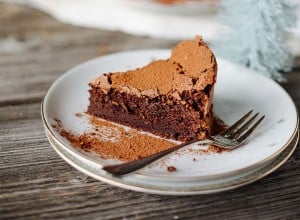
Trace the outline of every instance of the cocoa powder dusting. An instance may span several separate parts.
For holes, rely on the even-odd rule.
[[[94,87],[99,87],[103,92],[107,93],[112,89],[137,96],[147,96],[152,98],[157,97],[160,95],[170,95],[179,100],[181,100],[179,93],[192,90],[204,90],[208,85],[213,86],[216,80],[217,70],[217,63],[213,53],[200,36],[196,36],[193,40],[185,40],[178,44],[172,51],[170,58],[163,60],[156,60],[141,68],[124,72],[117,72],[100,75],[90,81],[90,85]],[[212,96],[210,96],[208,102],[211,102]]]
[[[100,156],[105,159],[110,158],[117,159],[125,161],[129,161],[145,157],[147,156],[169,148],[175,145],[174,143],[161,139],[144,134],[141,133],[134,129],[130,129],[128,130],[120,126],[118,126],[108,121],[105,121],[92,116],[89,117],[91,123],[93,126],[92,131],[86,132],[83,134],[75,134],[70,131],[65,130],[60,122],[57,120],[53,127],[74,146],[82,149],[86,151],[92,151],[96,153]]]
[[[125,161],[129,161],[139,159],[167,149],[175,145],[175,143],[169,141],[144,134],[135,129],[130,128],[127,129],[114,123],[81,113],[77,113],[76,116],[81,118],[87,116],[93,128],[81,134],[77,134],[65,129],[59,119],[54,118],[54,124],[51,125],[55,129],[74,146],[86,151],[90,151],[94,152],[104,159],[110,158]],[[214,117],[213,132],[215,134],[222,131],[228,127],[221,119]],[[211,145],[205,150],[199,150],[205,152],[220,153],[228,150]],[[176,171],[170,165],[167,171],[172,172]],[[192,161],[196,161],[195,157]]]

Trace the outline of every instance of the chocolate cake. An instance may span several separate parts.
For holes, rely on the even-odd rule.
[[[186,40],[178,44],[173,50],[169,59],[153,61],[144,67],[138,69],[125,72],[106,73],[94,79],[89,83],[90,89],[90,103],[87,110],[88,114],[155,134],[165,138],[169,138],[181,141],[188,141],[196,139],[203,139],[212,132],[213,115],[212,110],[212,101],[214,85],[216,81],[217,67],[216,60],[212,52],[199,36],[196,36],[194,40]]]

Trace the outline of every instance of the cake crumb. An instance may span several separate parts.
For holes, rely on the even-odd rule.
[[[228,149],[216,146],[217,145],[210,144],[212,145],[209,145],[208,151],[212,153],[217,153],[228,152],[232,151],[232,149]]]
[[[84,116],[84,113],[80,112],[79,112],[75,114],[75,116],[80,118]]]
[[[167,168],[168,172],[175,172],[177,170],[176,167],[172,166],[168,166]]]

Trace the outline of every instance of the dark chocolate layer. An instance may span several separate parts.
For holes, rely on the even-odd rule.
[[[204,111],[212,93],[212,88],[208,87],[201,91],[194,90],[190,91],[185,91],[180,94],[181,99],[180,101],[172,96],[160,95],[154,98],[144,97],[140,97],[122,92],[112,88],[107,94],[98,87],[91,86],[90,93],[90,104],[87,112],[92,115],[135,128],[150,132],[165,138],[170,138],[181,141],[188,141],[196,139],[201,139],[205,138],[207,134],[211,134],[212,120],[211,110],[203,115]]]

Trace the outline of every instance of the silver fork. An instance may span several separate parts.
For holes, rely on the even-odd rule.
[[[195,140],[177,145],[171,148],[140,159],[115,165],[105,166],[102,169],[114,175],[124,175],[135,171],[140,169],[161,158],[186,146],[194,143],[199,142],[199,144],[212,144],[218,147],[227,149],[231,150],[241,146],[250,136],[254,131],[262,122],[265,116],[260,117],[249,129],[249,126],[253,123],[255,119],[259,114],[258,112],[248,120],[246,121],[252,113],[253,111],[252,109],[232,125],[224,131],[216,135],[210,136],[206,139],[201,141]]]

